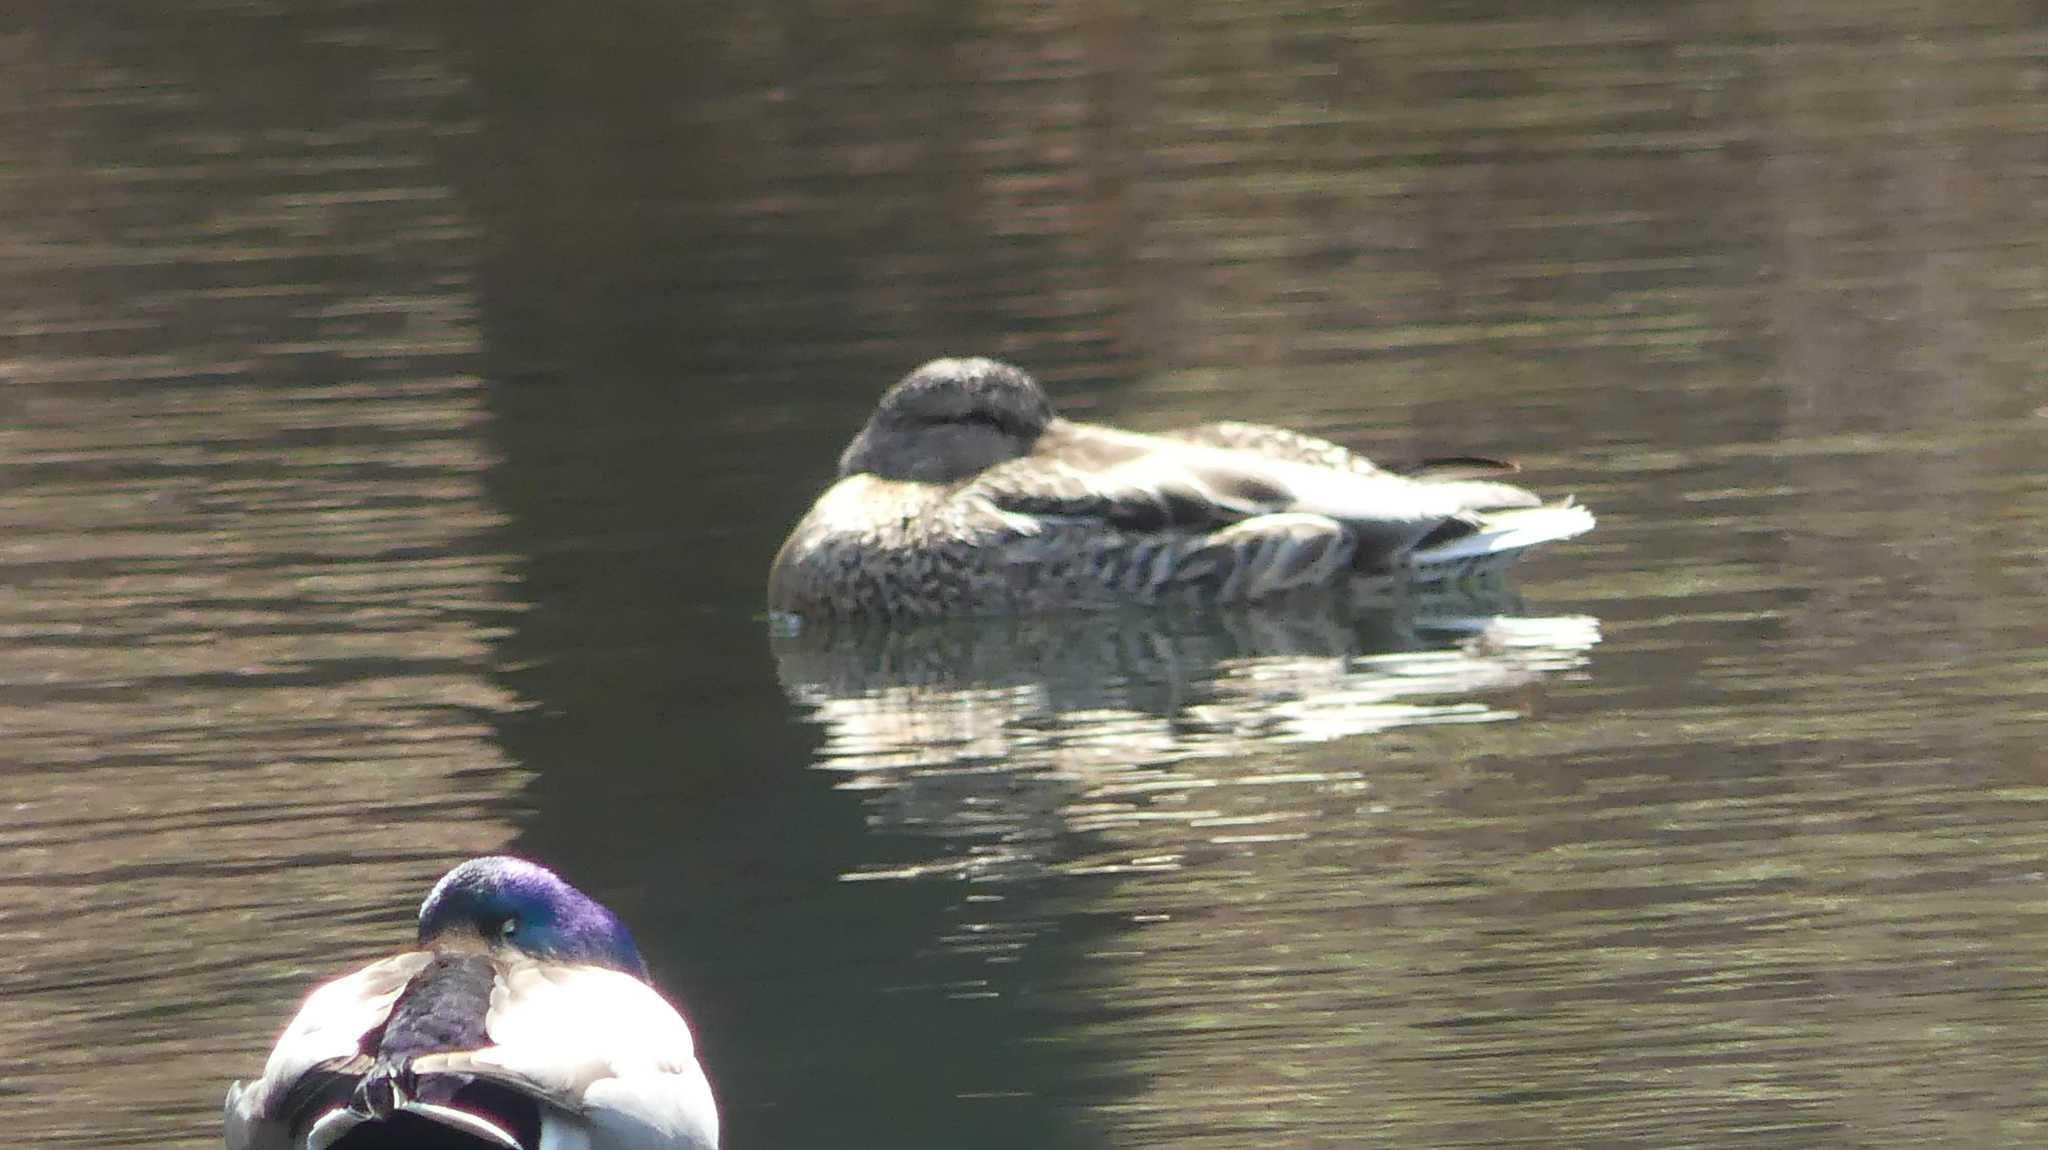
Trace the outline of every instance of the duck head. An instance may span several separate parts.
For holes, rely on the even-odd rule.
[[[840,457],[840,477],[866,473],[887,479],[937,483],[957,481],[1027,452],[1055,417],[1044,391],[1030,375],[1011,365],[985,358],[931,360],[899,381],[883,397],[875,414]]]
[[[444,875],[428,894],[419,912],[418,938],[424,948],[443,941],[472,942],[479,937],[488,947],[513,949],[535,957],[563,963],[592,965],[618,970],[646,981],[648,972],[629,931],[609,910],[541,866],[512,857],[493,856],[467,860]]]

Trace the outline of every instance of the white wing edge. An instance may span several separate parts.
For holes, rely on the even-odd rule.
[[[1410,554],[1410,562],[1418,568],[1466,563],[1497,556],[1505,558],[1528,548],[1577,536],[1591,530],[1597,524],[1594,515],[1582,505],[1568,503],[1539,507],[1485,513],[1482,528],[1472,534],[1438,545],[1416,550]]]
[[[598,1137],[592,1139],[595,1145],[689,1147],[695,1150],[715,1150],[719,1143],[719,1119],[709,1083],[698,1064],[671,1072],[627,1075],[599,1082],[586,1095],[587,1108],[581,1117]],[[649,1137],[658,1131],[659,1141]]]

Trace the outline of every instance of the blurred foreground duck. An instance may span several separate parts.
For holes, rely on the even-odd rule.
[[[647,971],[629,932],[608,910],[542,867],[507,856],[464,862],[438,881],[419,910],[418,949],[383,960],[315,989],[279,1040],[258,1081],[231,1086],[224,1109],[228,1150],[362,1150],[391,1147],[612,1150],[713,1150],[719,1141],[716,1108],[684,1018],[647,982]]]
[[[1499,570],[1533,546],[1578,535],[1595,525],[1591,512],[1568,501],[1546,504],[1525,489],[1484,477],[1513,469],[1487,460],[1444,461],[1403,474],[1383,469],[1331,442],[1268,426],[1223,422],[1152,436],[1061,419],[1034,378],[1007,363],[974,358],[934,360],[896,383],[840,459],[838,481],[820,497],[780,549],[769,576],[769,607],[789,615],[917,616],[1088,608],[1175,601],[1212,604],[1251,602],[1367,576],[1428,583]]]

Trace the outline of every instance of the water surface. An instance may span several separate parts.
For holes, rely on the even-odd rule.
[[[305,984],[402,942],[425,884],[460,856],[505,848],[550,862],[621,910],[698,1028],[736,1148],[857,1140],[899,1146],[2010,1146],[2038,1140],[2048,1028],[2042,820],[2048,494],[2039,475],[2048,302],[2048,29],[2027,5],[1730,4],[1005,6],[514,8],[444,3],[36,3],[0,23],[0,516],[0,802],[0,1114],[24,1145],[210,1145],[226,1080],[251,1073]],[[1600,529],[1527,563],[1512,597],[1476,609],[1028,623],[794,645],[758,617],[765,562],[883,386],[928,355],[984,351],[1032,367],[1070,413],[1152,429],[1223,417],[1279,421],[1391,458],[1453,452],[1518,457],[1530,485],[1588,502]]]

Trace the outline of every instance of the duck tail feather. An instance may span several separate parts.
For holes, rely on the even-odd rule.
[[[423,1123],[462,1136],[462,1145],[510,1150],[532,1150],[531,1144],[491,1117],[458,1106],[416,1097],[396,1076],[382,1078],[369,1094],[374,1104],[364,1105],[365,1094],[360,1091],[351,1105],[336,1107],[321,1115],[308,1130],[304,1150],[330,1150],[367,1122],[390,1128],[390,1138],[367,1143],[374,1146],[443,1145],[448,1139],[427,1137]],[[449,1091],[428,1089],[427,1094],[445,1094]]]
[[[469,1134],[488,1144],[508,1150],[525,1150],[518,1138],[509,1131],[486,1118],[457,1108],[414,1100],[403,1107],[406,1111],[446,1127]]]
[[[1591,530],[1597,522],[1591,511],[1570,500],[1545,506],[1480,513],[1471,532],[1417,549],[1409,557],[1418,579],[1453,578],[1499,570],[1513,563],[1523,552],[1540,545],[1571,538]]]

